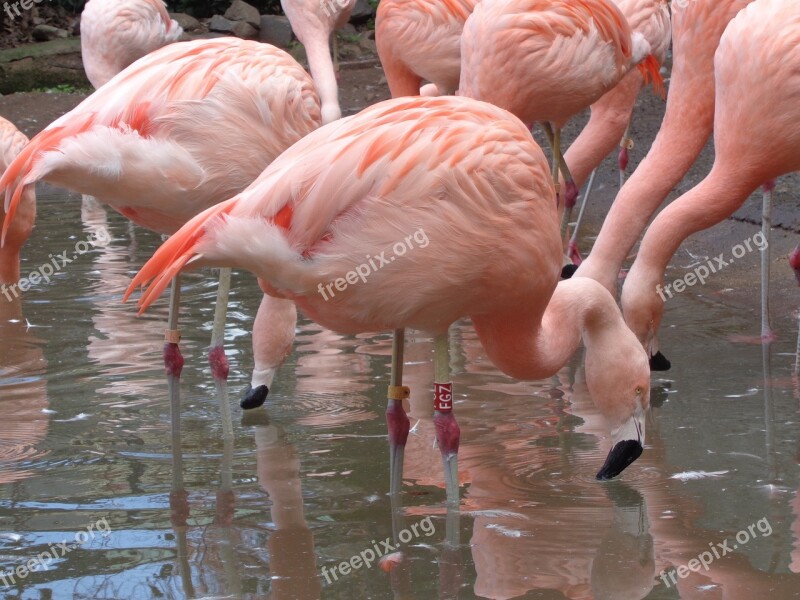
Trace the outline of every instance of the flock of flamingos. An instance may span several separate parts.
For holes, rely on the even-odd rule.
[[[232,434],[225,384],[228,368],[222,344],[231,267],[255,273],[264,294],[253,330],[254,371],[242,408],[263,405],[275,374],[293,345],[298,306],[312,320],[341,333],[394,331],[388,417],[393,492],[399,491],[409,420],[402,405],[410,391],[403,383],[404,328],[435,335],[434,419],[450,504],[458,502],[458,425],[454,416],[448,358],[448,327],[468,315],[490,362],[514,379],[539,379],[554,375],[584,343],[587,387],[611,429],[612,449],[596,477],[614,478],[643,453],[651,371],[670,368],[657,343],[664,302],[657,292],[669,260],[684,239],[727,218],[762,186],[766,226],[774,178],[800,169],[800,3],[791,0],[643,0],[380,0],[376,21],[376,43],[393,98],[342,120],[329,37],[348,15],[355,1],[281,0],[296,34],[307,47],[311,76],[286,52],[266,44],[229,37],[177,42],[181,32],[160,0],[89,0],[81,20],[83,61],[96,92],[29,141],[0,117],[1,189],[4,193],[0,283],[18,282],[20,252],[35,223],[35,182],[43,181],[98,198],[137,224],[170,236],[131,282],[126,297],[143,287],[138,306],[144,311],[171,284],[170,314],[164,356],[174,404],[182,365],[177,324],[181,271],[204,266],[222,267],[210,359],[222,404],[226,436]],[[671,41],[673,64],[663,124],[649,152],[620,191],[587,258],[581,261],[575,233],[569,233],[575,201],[599,162],[622,143],[621,167],[634,100],[648,84],[664,94],[660,71]],[[619,271],[653,214],[695,161],[713,131],[716,156],[707,178],[660,213],[648,227],[621,291],[621,311],[616,300]],[[430,242],[390,261],[328,298],[317,290],[421,230]],[[577,140],[562,153],[561,128],[589,106],[592,118]],[[551,146],[552,166],[530,133],[536,122],[543,126]],[[770,338],[768,311],[762,308],[762,337]],[[800,251],[790,258],[800,281]]]

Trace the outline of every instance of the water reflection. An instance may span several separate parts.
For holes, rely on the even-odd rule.
[[[47,365],[40,340],[24,316],[20,298],[0,298],[0,483],[10,483],[31,476],[33,472],[28,465],[47,452],[40,447],[48,432],[48,396],[44,375]]]
[[[412,388],[402,503],[393,507],[388,495],[388,454],[384,416],[391,335],[338,336],[302,318],[298,324],[296,348],[276,377],[266,411],[258,410],[237,425],[233,444],[224,443],[205,357],[215,286],[202,273],[188,276],[182,319],[187,366],[184,370],[180,452],[170,450],[169,401],[160,360],[166,302],[142,320],[130,306],[118,304],[121,291],[158,239],[151,232],[130,231],[124,219],[90,204],[66,203],[62,195],[42,193],[41,218],[26,256],[30,269],[100,227],[109,228],[113,242],[95,249],[15,304],[0,299],[0,565],[5,572],[96,519],[107,516],[112,534],[0,593],[8,598],[211,598],[450,598],[779,599],[800,598],[800,475],[797,431],[800,383],[792,379],[794,340],[778,340],[765,356],[759,347],[729,344],[727,337],[750,328],[750,314],[718,296],[699,298],[686,294],[668,305],[671,322],[683,325],[661,333],[675,354],[674,369],[654,380],[646,451],[616,484],[599,484],[593,477],[608,449],[607,428],[585,389],[579,357],[548,382],[516,382],[500,374],[487,360],[468,321],[451,328],[451,363],[455,384],[455,408],[463,430],[460,470],[463,503],[460,517],[444,508],[442,465],[432,430],[432,339],[409,331],[404,382]],[[247,336],[262,293],[248,277],[235,280],[226,342],[232,364],[231,386],[246,387],[252,361]],[[430,516],[436,533],[401,544],[398,559],[387,574],[377,564],[329,582],[319,573]],[[774,530],[672,585],[662,579],[709,548],[766,516]]]

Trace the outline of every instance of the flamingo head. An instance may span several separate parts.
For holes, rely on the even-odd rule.
[[[597,474],[597,479],[606,480],[616,477],[642,454],[645,442],[645,418],[650,401],[650,370],[646,354],[633,334],[620,321],[620,326],[603,343],[603,347],[596,352],[587,350],[586,361],[586,383],[592,398],[604,416],[611,430],[611,449],[603,466]]]
[[[651,371],[665,371],[670,369],[671,365],[670,361],[660,352],[657,335],[663,315],[665,301],[674,296],[674,292],[670,286],[662,287],[661,283],[654,277],[644,272],[635,263],[627,276],[621,293],[621,303],[624,317],[628,326],[638,339],[646,351],[649,359]]]
[[[5,240],[0,251],[0,283],[7,284],[13,284],[18,282],[20,278],[20,250],[29,237],[33,229],[36,216],[36,200],[34,186],[30,185],[23,193],[22,199],[6,234]],[[7,217],[0,203],[0,224]]]

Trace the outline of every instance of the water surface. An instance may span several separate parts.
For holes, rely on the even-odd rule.
[[[335,578],[321,574],[393,536],[384,415],[391,342],[389,334],[340,336],[302,319],[294,352],[279,373],[265,409],[243,415],[235,403],[248,380],[250,329],[261,294],[250,276],[236,273],[226,337],[236,440],[226,448],[206,357],[216,286],[211,273],[188,274],[183,287],[182,490],[174,490],[168,400],[161,355],[167,298],[141,318],[119,299],[129,280],[161,240],[75,195],[41,187],[38,226],[24,253],[24,274],[66,250],[72,255],[78,242],[108,230],[111,242],[89,250],[15,302],[0,301],[0,567],[6,574],[64,539],[71,544],[90,525],[108,527],[38,570],[0,589],[4,598],[271,598],[275,599],[508,598],[564,599],[800,598],[800,471],[797,465],[800,382],[792,376],[794,341],[790,307],[774,307],[780,338],[765,355],[760,345],[732,344],[730,337],[759,332],[754,309],[731,304],[712,282],[669,301],[661,344],[674,363],[671,372],[654,375],[646,453],[617,482],[600,484],[593,479],[609,448],[608,435],[584,385],[580,354],[552,380],[520,383],[503,376],[487,361],[468,321],[450,329],[457,415],[463,432],[460,457],[462,492],[461,518],[445,510],[439,452],[434,448],[429,388],[432,378],[432,340],[409,331],[405,382],[412,387],[412,433],[406,453],[405,488],[394,531],[416,527],[391,574],[374,565]],[[727,539],[732,551],[682,579],[675,570]],[[734,548],[736,533],[749,527],[748,540]]]

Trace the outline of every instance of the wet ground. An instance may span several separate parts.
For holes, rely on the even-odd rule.
[[[797,240],[797,181],[789,178],[779,182],[773,248],[773,311],[778,340],[768,348],[731,340],[758,333],[758,253],[751,253],[700,288],[693,288],[668,302],[661,345],[673,361],[672,371],[654,375],[646,452],[617,482],[600,484],[593,478],[608,450],[608,433],[587,393],[578,356],[552,380],[520,384],[502,375],[487,362],[468,321],[451,328],[451,361],[456,389],[456,413],[462,427],[460,516],[445,510],[439,454],[433,447],[430,399],[432,345],[429,339],[409,331],[405,382],[412,387],[412,433],[406,453],[402,505],[393,524],[383,411],[391,345],[389,335],[340,336],[302,319],[294,351],[277,376],[266,409],[243,414],[234,406],[235,442],[225,445],[206,357],[216,286],[209,273],[188,275],[184,284],[182,457],[170,452],[169,404],[161,356],[166,300],[141,318],[119,296],[161,239],[75,195],[43,185],[39,190],[39,222],[23,256],[25,273],[67,249],[76,260],[13,303],[0,297],[0,572],[2,598],[191,598],[358,599],[367,598],[706,599],[800,598],[800,456],[799,435],[800,381],[793,373],[798,293],[786,256]],[[261,294],[249,276],[236,274],[226,337],[232,397],[237,398],[249,379],[251,324]],[[670,275],[680,276],[698,260],[729,250],[758,231],[759,203],[754,202],[729,221],[690,240],[673,260]],[[81,95],[19,94],[0,98],[0,112],[32,134],[77,103]],[[343,103],[351,112],[388,95],[378,66],[369,64],[342,72]],[[664,103],[646,94],[636,110],[634,163],[657,131]],[[590,211],[587,244],[618,184],[614,160],[602,167],[599,192]],[[56,556],[26,576],[8,574],[44,551]],[[677,192],[685,191],[709,170],[709,150]],[[348,574],[332,570],[358,554],[363,564]],[[364,559],[389,552],[390,573]],[[182,458],[183,482],[175,480],[175,459]],[[90,248],[78,244],[87,239],[107,241]]]

